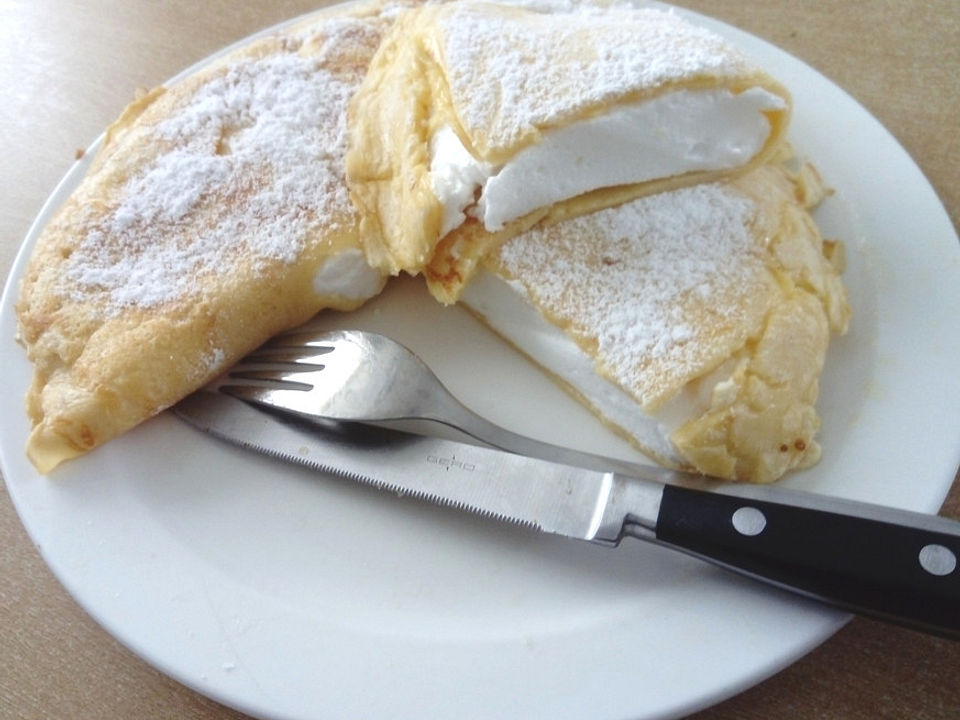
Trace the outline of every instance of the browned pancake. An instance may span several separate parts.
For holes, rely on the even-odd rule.
[[[789,470],[816,463],[821,451],[815,437],[820,423],[815,406],[830,333],[846,331],[850,311],[839,273],[843,255],[836,244],[824,242],[807,210],[822,194],[817,176],[809,166],[797,175],[778,165],[767,165],[727,183],[705,184],[655,195],[549,226],[539,226],[512,239],[484,259],[484,270],[466,289],[463,300],[491,326],[544,367],[611,426],[663,464],[725,478],[758,482],[772,482]]]
[[[667,12],[623,4],[546,12],[465,0],[443,5],[430,5],[404,12],[384,40],[351,106],[348,176],[352,195],[363,214],[362,237],[371,264],[388,272],[425,273],[432,292],[443,302],[452,302],[484,253],[546,216],[556,220],[614,205],[641,195],[730,176],[761,164],[776,151],[785,135],[791,104],[786,90],[718,36]],[[584,189],[574,182],[558,199],[532,202],[532,207],[485,215],[481,223],[473,217],[490,195],[478,185],[476,198],[467,186],[459,220],[436,185],[443,172],[432,167],[438,142],[454,136],[471,159],[499,178],[526,151],[544,144],[552,134],[639,104],[676,99],[680,107],[662,110],[670,117],[686,117],[688,96],[715,92],[745,103],[764,97],[752,115],[761,123],[756,146],[716,165],[702,157],[728,141],[716,123],[703,122],[683,150],[669,150],[670,157],[684,157],[683,169],[661,170],[628,144],[617,154],[632,157],[625,168]],[[589,142],[581,157],[512,194],[534,196],[542,187],[583,175],[579,162],[591,162]],[[660,133],[672,123],[666,120],[647,134]]]
[[[26,403],[33,428],[26,452],[43,473],[123,432],[195,390],[274,333],[303,322],[323,308],[351,309],[378,292],[384,279],[364,262],[358,239],[358,218],[348,198],[343,171],[346,106],[390,22],[375,3],[323,12],[221,58],[179,82],[144,94],[110,127],[88,173],[39,238],[23,280],[17,307],[21,339],[36,370]]]

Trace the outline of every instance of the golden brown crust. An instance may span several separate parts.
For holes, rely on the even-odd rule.
[[[738,52],[718,38],[662,12],[621,7],[590,13],[545,14],[476,1],[421,7],[404,14],[386,37],[351,105],[347,174],[353,199],[363,213],[362,238],[370,263],[390,273],[425,273],[431,291],[442,303],[454,302],[482,256],[498,244],[546,218],[555,221],[621,203],[639,196],[722,178],[759,166],[774,154],[784,138],[790,114],[790,96],[780,84],[745,61]],[[639,101],[678,89],[711,89],[722,87],[735,93],[758,86],[783,99],[783,108],[767,113],[772,130],[762,150],[746,164],[732,171],[698,172],[598,190],[534,211],[507,224],[501,231],[490,231],[471,219],[441,238],[443,210],[432,189],[430,142],[437,128],[451,127],[467,150],[483,162],[502,163],[550,130],[603,112],[615,104]],[[663,73],[641,70],[643,53],[655,45]],[[619,64],[599,62],[599,48],[638,69],[624,72]],[[497,55],[501,50],[516,53],[518,62],[505,69]],[[602,91],[583,79],[596,66]]]
[[[268,106],[258,106],[254,90],[243,96],[243,82],[256,83],[258,75],[281,84],[287,81],[313,89],[319,95],[312,101],[319,121],[342,100],[344,124],[346,93],[356,83],[390,21],[379,16],[379,4],[356,5],[347,10],[326,11],[216,61],[170,88],[157,88],[138,97],[108,130],[90,171],[38,239],[21,285],[18,305],[19,334],[36,371],[26,401],[33,428],[26,451],[41,473],[88,451],[183,398],[278,331],[304,322],[324,307],[350,310],[381,288],[384,279],[371,270],[359,288],[314,287],[317,273],[331,259],[353,251],[359,257],[358,220],[345,196],[341,150],[334,131],[305,144],[300,157],[287,157],[280,122],[270,136],[254,136],[251,126],[271,120]],[[279,187],[301,182],[297,162],[323,166],[308,178],[315,185],[279,195]],[[168,198],[163,193],[182,186],[198,185],[196,195]],[[300,119],[306,132],[314,126],[307,113]],[[169,122],[181,122],[183,132],[169,131]],[[169,166],[174,176],[169,183],[162,172]],[[341,152],[339,164],[324,159]],[[209,134],[209,145],[197,145]],[[249,209],[259,202],[263,212]]]
[[[664,455],[662,435],[647,438],[606,416],[598,401],[582,391],[573,393],[605,421],[661,463],[718,477],[764,483],[819,460],[820,448],[815,439],[820,423],[814,404],[831,332],[845,333],[851,314],[837,264],[842,244],[824,242],[807,209],[826,193],[811,166],[795,172],[770,164],[722,185],[675,191],[560,223],[542,224],[499,247],[482,261],[487,270],[521,287],[545,320],[564,331],[595,364],[596,372],[637,401],[637,414],[646,413],[668,428],[673,457]],[[728,239],[746,231],[744,238],[727,244]],[[676,221],[680,230],[659,229]]]

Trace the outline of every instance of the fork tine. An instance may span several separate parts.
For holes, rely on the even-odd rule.
[[[302,377],[302,373],[273,369],[264,369],[248,369],[234,370],[228,373],[227,380],[224,384],[228,386],[233,385],[228,380],[242,380],[269,383],[271,387],[295,390],[299,392],[308,391],[313,388],[313,384],[299,381],[297,377]]]
[[[293,332],[275,336],[262,346],[262,349],[291,348],[309,348],[316,354],[325,354],[335,351],[335,341],[325,334],[319,334],[315,332]]]
[[[220,391],[249,403],[281,410],[297,412],[303,414],[309,414],[311,396],[298,389],[261,387],[250,385],[225,385],[220,387]]]
[[[279,347],[277,348],[261,348],[248,355],[240,362],[244,365],[257,364],[290,364],[302,366],[308,366],[318,369],[325,367],[321,359],[329,353],[317,353],[311,348],[298,349],[293,347]]]

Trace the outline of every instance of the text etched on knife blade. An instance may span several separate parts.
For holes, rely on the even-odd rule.
[[[452,467],[471,472],[476,468],[475,464],[457,460],[455,456],[448,458],[435,455],[427,455],[427,462],[439,465],[449,469]]]

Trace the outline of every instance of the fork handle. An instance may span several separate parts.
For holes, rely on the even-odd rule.
[[[460,431],[480,442],[504,451],[602,472],[615,472],[648,478],[652,470],[651,466],[602,456],[548,443],[515,433],[487,420],[463,405],[450,394],[437,399],[437,404],[426,419],[439,423]]]

